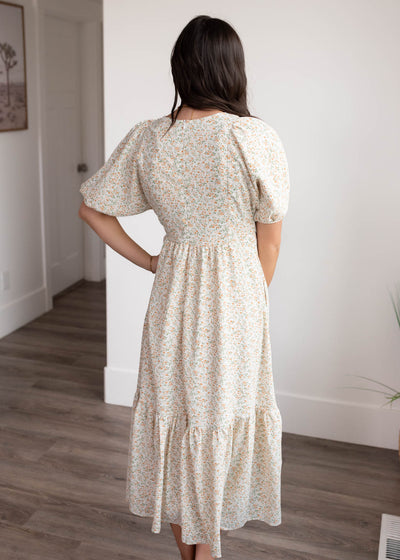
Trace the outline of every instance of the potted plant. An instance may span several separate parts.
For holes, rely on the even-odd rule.
[[[346,374],[348,375],[352,375],[366,380],[381,386],[384,389],[377,389],[362,387],[346,387],[348,388],[364,390],[371,391],[383,394],[386,400],[382,406],[384,406],[388,404],[392,405],[396,400],[400,399],[400,390],[391,387],[381,382],[365,376],[352,374]],[[400,295],[398,290],[395,298],[389,291],[389,294],[392,302],[396,317],[397,323],[400,329]],[[399,458],[400,456],[400,430],[399,432]]]

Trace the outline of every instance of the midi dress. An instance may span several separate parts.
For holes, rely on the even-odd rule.
[[[184,544],[209,543],[213,557],[221,558],[221,530],[240,529],[248,520],[260,520],[272,526],[281,524],[282,417],[275,396],[271,351],[268,288],[258,254],[255,222],[272,223],[282,220],[289,207],[289,170],[284,148],[277,131],[261,119],[220,112],[190,120],[177,120],[170,130],[171,117],[165,116],[136,123],[117,146],[106,163],[79,187],[86,205],[111,216],[131,216],[153,209],[165,231],[143,325],[137,386],[132,405],[126,487],[126,498],[130,513],[152,518],[151,532],[159,533],[163,522],[180,524]]]

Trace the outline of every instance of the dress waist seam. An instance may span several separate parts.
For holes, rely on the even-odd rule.
[[[184,239],[174,238],[168,235],[164,236],[163,242],[175,245],[180,245],[187,246],[195,248],[221,248],[244,247],[248,248],[256,243],[256,237],[252,238],[242,239],[235,238],[229,239],[224,238],[224,239],[212,241],[196,241]]]

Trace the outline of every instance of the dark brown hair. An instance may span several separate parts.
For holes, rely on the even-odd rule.
[[[247,104],[247,82],[244,53],[240,38],[232,26],[223,20],[205,15],[199,15],[194,18],[184,27],[176,41],[171,54],[171,68],[175,90],[174,101],[170,115],[172,127],[184,104],[197,109],[216,109],[240,116],[251,116]],[[181,99],[181,103],[176,114],[173,114],[177,104],[178,93]]]

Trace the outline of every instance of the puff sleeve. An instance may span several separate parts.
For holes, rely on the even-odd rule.
[[[138,151],[141,146],[142,135],[147,121],[141,121],[130,130],[113,151],[110,157],[100,169],[80,186],[80,191],[86,205],[105,214],[115,216],[128,216],[141,213],[151,208],[142,189],[138,166]]]
[[[239,117],[232,128],[237,153],[248,178],[252,204],[252,215],[255,222],[274,223],[282,220],[288,210],[289,198],[289,173],[288,164],[283,144],[276,130],[261,119],[254,117]]]
[[[288,164],[284,146],[277,132],[271,127],[267,125],[261,129],[261,131],[256,146],[256,156],[254,160],[254,176],[257,189],[257,201],[254,219],[257,222],[268,223],[274,223],[282,220],[288,211],[290,185]]]

